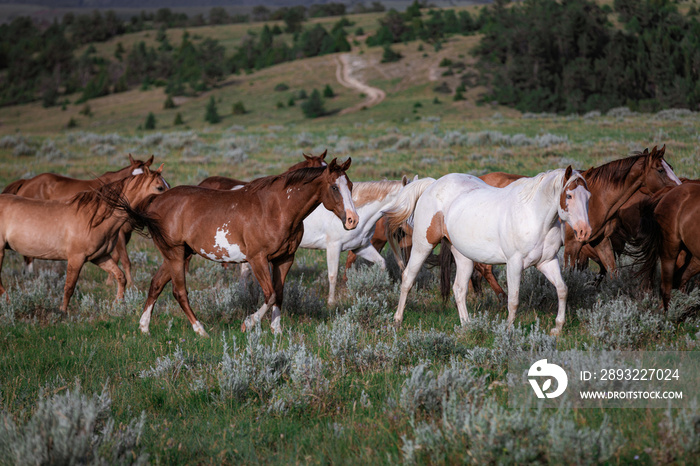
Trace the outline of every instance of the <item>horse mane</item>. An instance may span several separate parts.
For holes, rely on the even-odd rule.
[[[404,186],[403,181],[383,180],[381,181],[377,181],[357,182],[353,183],[352,198],[356,208],[362,207],[364,205],[374,201],[380,201],[386,198],[391,193]]]
[[[327,167],[311,167],[309,168],[304,168],[276,175],[259,178],[252,181],[245,185],[244,189],[248,192],[253,193],[269,187],[278,181],[283,181],[284,185],[284,188],[294,185],[309,183],[317,178],[325,171]]]
[[[551,195],[556,195],[558,187],[563,187],[563,178],[565,173],[565,169],[556,169],[540,173],[540,174],[530,178],[522,178],[512,182],[509,186],[517,187],[522,186],[518,197],[521,202],[526,203],[532,201],[537,193],[542,189],[542,185],[548,184],[544,187],[551,191]]]
[[[592,167],[582,173],[589,184],[608,184],[617,187],[624,184],[626,178],[633,165],[638,162],[640,158],[649,156],[649,153],[635,152],[631,156],[609,162],[598,167]]]

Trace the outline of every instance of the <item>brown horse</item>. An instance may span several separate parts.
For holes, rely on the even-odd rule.
[[[647,276],[652,283],[658,259],[661,263],[661,292],[664,310],[667,311],[670,299],[671,289],[681,287],[700,270],[697,258],[700,258],[700,237],[697,226],[700,215],[700,184],[693,182],[686,182],[654,197],[644,206],[644,219],[639,237],[633,244],[636,249],[637,264],[642,265],[638,274]]]
[[[141,174],[146,169],[152,165],[154,157],[152,156],[146,161],[135,160],[129,153],[130,165],[117,171],[105,173],[94,179],[84,180],[51,173],[44,173],[29,179],[18,180],[5,187],[1,194],[13,194],[27,198],[49,200],[59,200],[63,201],[71,199],[78,193],[84,191],[91,191],[107,184],[135,175]],[[132,285],[131,266],[126,247],[131,234],[131,227],[127,222],[124,226],[124,231],[120,231],[119,238],[114,251],[114,259],[117,263],[121,260],[127,279],[128,286]],[[25,256],[24,260],[29,274],[33,271],[33,258]]]
[[[213,176],[207,178],[198,184],[198,186],[214,189],[225,190],[230,190],[236,187],[245,185],[248,182],[222,176]],[[327,149],[319,156],[315,156],[303,154],[305,160],[294,165],[288,168],[287,171],[288,172],[304,168],[319,167],[326,166],[325,158],[327,154]]]
[[[207,337],[206,331],[195,316],[188,301],[185,277],[185,263],[194,254],[219,262],[248,262],[265,296],[264,304],[257,312],[247,317],[242,326],[243,331],[257,324],[272,307],[272,331],[277,333],[281,332],[280,318],[284,283],[303,235],[303,220],[321,203],[343,221],[345,228],[352,229],[358,225],[358,218],[351,196],[352,184],[345,174],[351,163],[350,159],[340,166],[334,158],[327,167],[307,168],[255,180],[236,190],[223,191],[193,186],[178,186],[140,206],[141,212],[130,212],[135,222],[148,228],[164,260],[151,282],[140,325],[142,332],[148,333],[153,306],[167,283],[173,281],[173,293],[196,333]]]
[[[11,249],[25,256],[49,260],[68,260],[63,302],[60,309],[66,312],[81,269],[86,261],[92,262],[118,279],[117,299],[122,299],[126,281],[124,275],[111,256],[120,229],[128,220],[127,213],[114,207],[116,199],[127,205],[135,205],[147,197],[164,192],[168,187],[161,175],[162,166],[154,172],[143,166],[141,174],[124,178],[91,191],[80,192],[69,201],[39,200],[8,194],[0,194],[0,270],[5,249]],[[0,296],[5,290],[0,281]]]

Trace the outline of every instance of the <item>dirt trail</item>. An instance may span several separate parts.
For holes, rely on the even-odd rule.
[[[342,110],[339,114],[345,114],[355,112],[360,110],[364,107],[368,108],[378,104],[383,101],[386,96],[385,92],[380,89],[372,87],[352,77],[352,73],[358,69],[363,68],[364,62],[361,58],[353,56],[349,54],[341,54],[336,60],[337,64],[336,75],[337,81],[343,86],[364,93],[367,97],[363,102],[348,108]]]

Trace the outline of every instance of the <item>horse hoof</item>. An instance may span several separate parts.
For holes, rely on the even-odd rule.
[[[192,325],[193,329],[196,333],[202,337],[207,338],[209,338],[209,336],[202,325],[198,320],[196,323]]]
[[[142,333],[146,335],[150,334],[149,328],[147,327],[143,327],[141,326],[139,327]]]
[[[550,335],[555,337],[560,335],[561,332],[560,329],[556,328],[552,328],[550,331]]]
[[[282,330],[281,325],[278,320],[277,322],[273,322],[271,325],[271,330],[274,335],[280,335],[282,334]]]
[[[394,320],[394,322],[393,324],[395,329],[398,330],[401,328],[402,324],[402,320]]]
[[[249,315],[242,323],[241,326],[241,332],[245,332],[248,330],[252,329],[256,323]]]

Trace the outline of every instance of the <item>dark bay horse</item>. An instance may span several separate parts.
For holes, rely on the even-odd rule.
[[[25,256],[49,260],[68,260],[63,302],[60,309],[66,312],[81,269],[86,261],[92,262],[117,278],[118,285],[117,298],[122,300],[126,279],[111,255],[121,228],[128,220],[127,213],[114,207],[115,199],[131,206],[137,204],[147,197],[164,192],[168,187],[161,175],[162,167],[152,172],[144,166],[141,174],[126,177],[93,190],[80,192],[68,201],[30,199],[10,194],[0,194],[0,269],[5,249],[11,249]],[[0,282],[0,295],[6,292]]]
[[[1,194],[13,194],[27,198],[49,200],[68,200],[72,198],[78,193],[84,191],[92,191],[106,184],[121,180],[127,177],[140,174],[152,165],[154,157],[152,156],[146,161],[135,160],[129,153],[129,165],[117,171],[107,172],[94,179],[77,179],[52,173],[44,173],[29,179],[18,180],[5,187]],[[121,260],[127,279],[128,286],[132,285],[131,265],[126,248],[131,232],[131,228],[127,222],[121,232],[114,253],[114,258],[117,263]],[[31,273],[33,269],[33,258],[25,256],[24,260],[27,267],[27,271]]]
[[[643,219],[638,237],[631,241],[636,264],[641,266],[638,275],[645,276],[651,284],[655,275],[657,260],[661,262],[661,292],[664,310],[667,312],[672,288],[683,288],[688,280],[700,272],[700,235],[697,227],[700,216],[700,182],[689,180],[678,186],[665,190],[646,202],[642,208]]]
[[[225,190],[229,190],[246,184],[248,182],[222,176],[211,176],[199,183],[198,186],[214,189]],[[326,150],[319,156],[315,156],[303,154],[305,160],[294,165],[288,168],[287,171],[288,172],[304,168],[319,167],[326,166],[325,158],[327,154]]]
[[[185,263],[194,253],[217,262],[248,262],[264,293],[265,301],[259,310],[245,319],[242,325],[243,332],[258,324],[268,309],[272,308],[272,330],[276,333],[282,332],[280,320],[284,283],[303,235],[303,219],[321,204],[342,220],[346,229],[354,229],[359,222],[352,198],[352,184],[345,173],[351,163],[351,158],[341,165],[334,158],[326,167],[306,168],[255,180],[236,190],[218,190],[194,186],[178,186],[142,205],[139,212],[129,212],[135,222],[148,228],[164,260],[151,282],[139,327],[144,333],[148,332],[154,304],[167,283],[173,281],[173,293],[196,333],[202,336],[209,336],[195,316],[188,301],[185,277]]]

